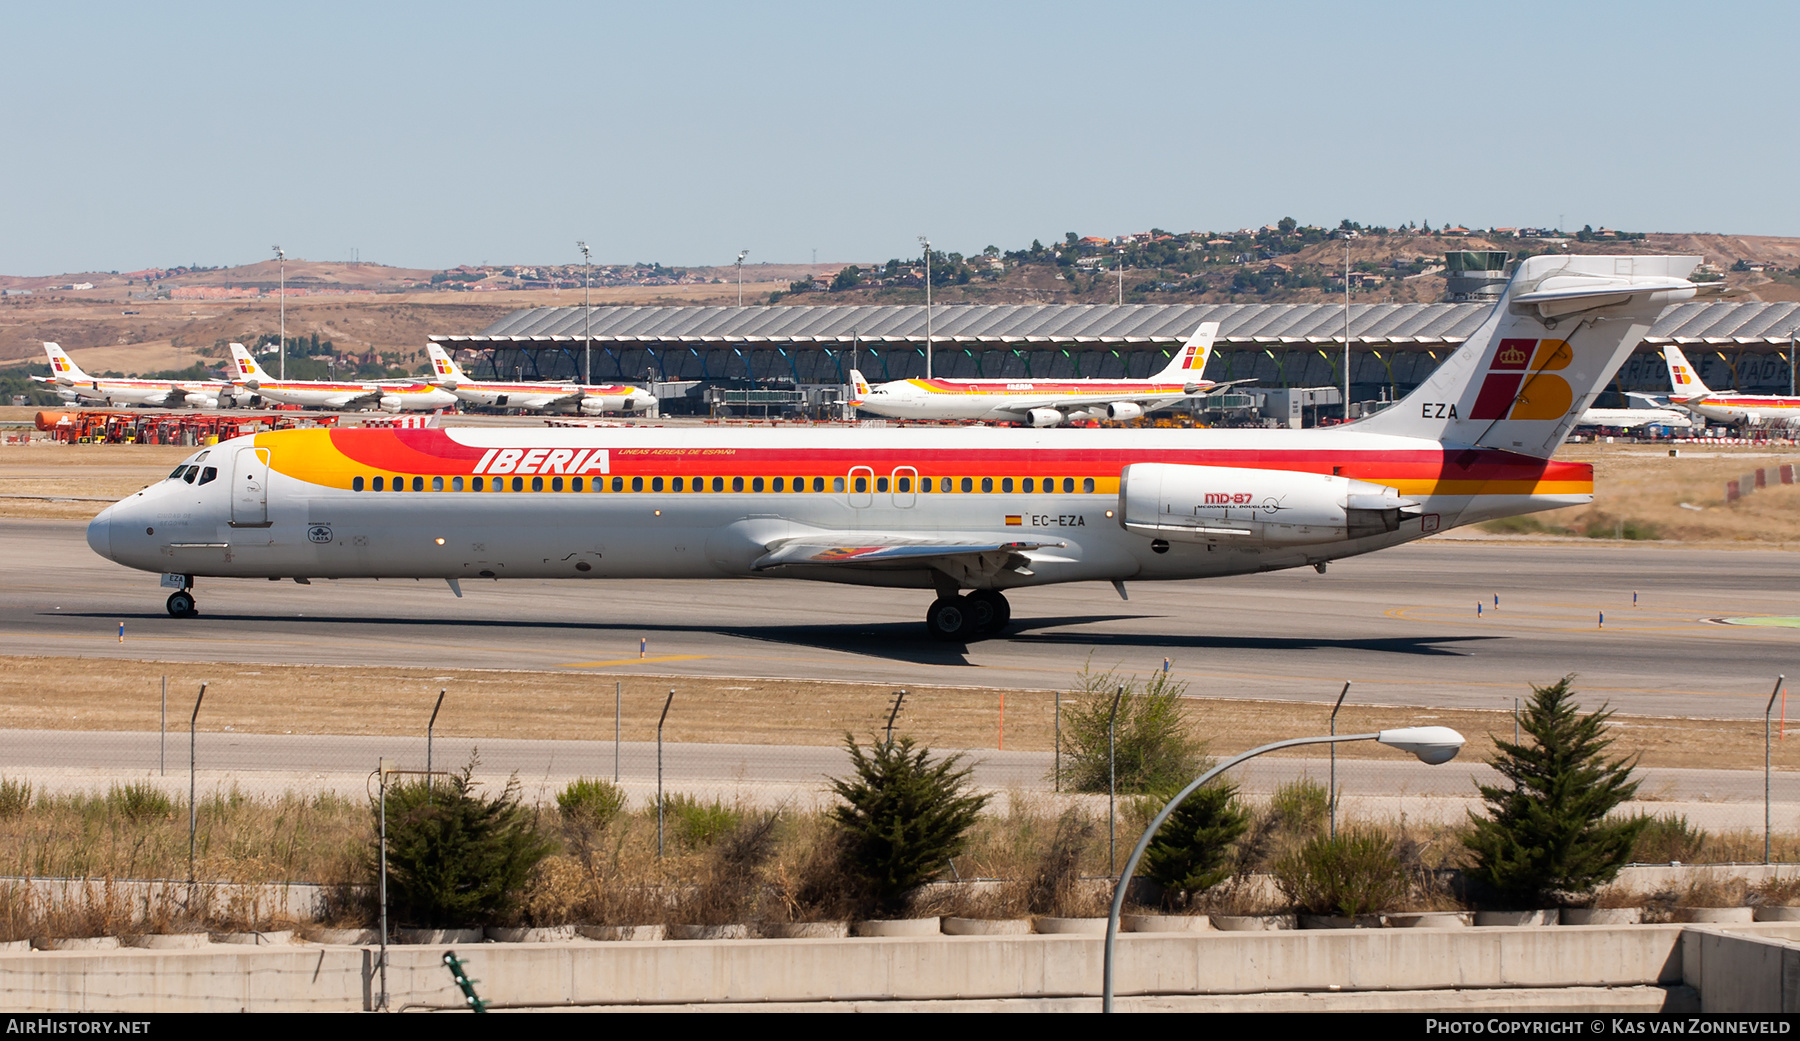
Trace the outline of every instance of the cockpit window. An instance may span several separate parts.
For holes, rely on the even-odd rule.
[[[209,466],[202,470],[198,484],[204,485],[216,479],[218,471],[216,467]]]
[[[183,463],[175,468],[170,474],[167,479],[171,480],[183,477],[187,469],[187,464]]]
[[[186,473],[183,479],[189,484],[193,484],[199,472],[199,466],[191,465],[186,468]]]

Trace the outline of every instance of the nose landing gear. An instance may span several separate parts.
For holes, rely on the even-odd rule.
[[[169,595],[166,604],[168,612],[172,617],[183,618],[195,617],[198,613],[194,598],[190,591],[182,590]]]
[[[943,596],[933,602],[927,613],[926,626],[931,637],[946,642],[962,642],[999,634],[1011,620],[1010,604],[1000,592],[993,590],[976,590],[964,595]]]

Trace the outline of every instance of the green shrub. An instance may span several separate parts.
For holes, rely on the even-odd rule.
[[[1275,862],[1273,872],[1278,889],[1301,910],[1311,913],[1351,916],[1392,910],[1407,893],[1407,874],[1391,837],[1370,829],[1354,828],[1340,832],[1335,838],[1318,834]]]
[[[574,823],[593,828],[604,827],[622,811],[626,802],[626,795],[620,787],[603,779],[582,777],[571,782],[556,797],[558,807],[565,818]]]
[[[1309,778],[1303,777],[1277,786],[1270,799],[1269,811],[1279,829],[1292,834],[1309,834],[1324,830],[1327,824],[1331,797],[1325,786]]]
[[[1170,891],[1189,893],[1207,890],[1232,875],[1231,853],[1233,844],[1245,833],[1251,815],[1237,799],[1237,786],[1217,779],[1193,793],[1170,815],[1149,845],[1142,860],[1142,873]]]
[[[709,846],[738,826],[743,819],[744,814],[716,799],[704,802],[691,795],[677,792],[664,798],[665,821],[677,840],[694,847]]]
[[[1178,790],[1199,775],[1205,756],[1205,743],[1190,737],[1179,701],[1188,684],[1159,671],[1148,680],[1122,679],[1112,672],[1097,674],[1084,670],[1079,676],[1073,705],[1063,710],[1063,785],[1076,792],[1103,793],[1109,790],[1109,756],[1108,723],[1114,697],[1121,687],[1114,738],[1118,792],[1139,794]]]
[[[471,778],[473,763],[446,783],[413,782],[394,785],[387,792],[388,877],[390,910],[395,923],[432,928],[481,926],[506,921],[534,868],[555,848],[541,831],[534,814],[521,805],[516,775],[498,796],[484,798]],[[379,847],[368,858],[371,882],[379,871]]]
[[[1488,807],[1486,816],[1470,815],[1472,828],[1463,840],[1477,862],[1466,874],[1501,903],[1517,907],[1543,906],[1563,897],[1576,897],[1614,879],[1631,854],[1648,818],[1608,819],[1608,813],[1634,796],[1638,786],[1631,778],[1637,759],[1609,759],[1604,752],[1613,742],[1602,735],[1610,713],[1605,706],[1585,716],[1577,714],[1571,675],[1547,687],[1536,687],[1518,723],[1527,740],[1519,745],[1495,739],[1496,755],[1489,762],[1507,783],[1500,785],[1477,785]]]
[[[124,785],[115,784],[108,790],[105,801],[108,812],[122,816],[129,820],[140,821],[171,815],[174,811],[174,804],[170,797],[147,782],[135,782]]]
[[[1684,815],[1666,814],[1654,817],[1640,814],[1641,822],[1637,838],[1631,847],[1630,860],[1637,863],[1658,864],[1677,862],[1690,863],[1698,859],[1708,837],[1706,832],[1691,825]]]
[[[27,781],[17,781],[0,777],[0,819],[11,818],[24,814],[31,806],[33,794],[32,785]]]
[[[830,810],[830,817],[843,830],[843,849],[863,890],[862,898],[871,912],[885,914],[899,912],[911,892],[943,871],[967,846],[967,834],[991,796],[969,792],[970,767],[963,767],[958,754],[936,759],[905,737],[892,742],[874,741],[866,753],[848,733],[845,737],[855,776],[832,781],[832,789],[844,802]]]

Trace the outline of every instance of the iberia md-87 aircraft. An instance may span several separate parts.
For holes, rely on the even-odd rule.
[[[1071,419],[1133,420],[1152,410],[1221,386],[1202,377],[1220,323],[1207,321],[1189,338],[1164,370],[1149,379],[1099,380],[913,379],[892,381],[871,388],[859,371],[851,371],[855,399],[851,402],[860,410],[894,418],[911,419],[1020,422],[1036,427],[1058,426]]]
[[[287,404],[343,410],[377,408],[392,413],[411,410],[434,410],[456,405],[457,399],[451,392],[414,380],[384,381],[281,381],[265,372],[241,343],[231,343],[229,347],[239,374],[236,382],[265,399]]]
[[[431,578],[459,586],[467,579],[789,578],[935,591],[926,626],[939,639],[964,640],[998,631],[1010,617],[1006,592],[1059,582],[1183,580],[1312,566],[1409,542],[1454,526],[1592,501],[1592,467],[1550,458],[1665,305],[1693,298],[1696,257],[1543,255],[1522,260],[1485,323],[1412,393],[1382,413],[1327,429],[709,428],[294,429],[239,437],[193,454],[165,480],[103,510],[87,527],[89,546],[112,561],[165,576],[171,614],[191,614],[199,578]]]
[[[439,344],[431,343],[426,347],[434,369],[433,384],[451,392],[460,400],[487,407],[511,407],[534,411],[577,412],[588,416],[610,412],[648,412],[656,402],[655,397],[643,389],[630,385],[585,385],[578,383],[536,382],[490,382],[473,380],[464,373],[456,361]]]
[[[1792,424],[1800,423],[1800,397],[1772,395],[1751,395],[1712,391],[1705,384],[1677,346],[1670,344],[1663,348],[1672,386],[1670,401],[1702,417],[1730,425]]]
[[[210,408],[236,404],[250,395],[239,393],[227,380],[176,381],[94,377],[87,374],[56,343],[45,341],[43,345],[52,374],[49,378],[33,376],[33,381],[48,384],[63,400],[112,405],[137,405]]]

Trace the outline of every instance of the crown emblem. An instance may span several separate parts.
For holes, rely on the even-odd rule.
[[[1498,362],[1508,365],[1523,365],[1526,360],[1526,354],[1517,347],[1508,347],[1500,352],[1497,358]]]

